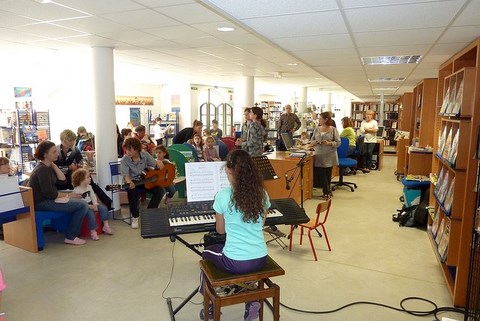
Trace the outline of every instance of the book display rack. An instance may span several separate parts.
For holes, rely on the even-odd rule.
[[[478,64],[480,60],[480,38],[471,44],[440,66],[435,111],[433,127],[431,120],[428,126],[434,128],[432,172],[437,179],[432,179],[432,185],[430,189],[430,205],[434,210],[435,215],[429,218],[429,237],[433,246],[449,288],[454,306],[466,306],[468,279],[470,267],[470,253],[476,208],[477,172],[477,144],[478,128],[480,124],[480,112],[474,109],[480,105],[480,71]]]

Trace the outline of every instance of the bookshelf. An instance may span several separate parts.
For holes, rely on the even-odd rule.
[[[165,146],[168,146],[174,136],[178,133],[179,129],[179,112],[177,111],[169,113],[163,114],[153,115],[151,111],[152,110],[148,110],[147,114],[149,121],[149,127],[148,132],[151,137],[153,137],[152,128],[156,123],[155,121],[156,117],[162,118],[161,127],[166,128],[164,127],[170,126],[169,131],[165,133]]]
[[[413,93],[404,93],[399,101],[400,105],[399,107],[398,124],[398,129],[404,131],[408,131],[411,135],[413,131],[412,123],[413,97]]]
[[[384,103],[383,115],[384,137],[385,146],[395,146],[396,144],[395,137],[395,133],[398,128],[399,110],[399,103]]]
[[[419,145],[420,147],[433,146],[434,128],[431,124],[431,120],[435,118],[436,107],[437,78],[427,78],[418,83],[413,92],[413,106],[414,116],[412,120],[413,122],[413,132],[410,137],[418,139]]]
[[[267,123],[267,140],[271,141],[275,141],[278,137],[277,136],[277,130],[279,123],[280,117],[283,111],[282,103],[273,101],[261,101],[260,106],[263,111],[263,116]]]
[[[433,142],[434,156],[432,162],[432,172],[436,177],[432,182],[430,190],[430,205],[434,210],[429,219],[429,237],[443,272],[455,306],[465,306],[467,298],[467,290],[470,265],[470,253],[476,208],[477,170],[477,151],[480,120],[480,112],[475,112],[474,107],[480,104],[480,70],[478,65],[480,60],[480,39],[478,39],[442,64],[439,70],[438,87],[436,95],[435,115],[433,124],[435,137]]]

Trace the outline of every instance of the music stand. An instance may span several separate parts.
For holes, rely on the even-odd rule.
[[[252,157],[253,160],[256,164],[260,171],[262,175],[264,180],[268,180],[277,179],[278,177],[275,172],[275,171],[270,162],[267,156],[260,156],[256,157]]]

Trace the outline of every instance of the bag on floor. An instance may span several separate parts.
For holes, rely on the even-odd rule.
[[[219,234],[218,232],[212,231],[213,232],[206,233],[204,236],[204,248],[214,244],[225,244],[226,240],[226,234]]]
[[[424,228],[427,226],[428,214],[428,200],[423,200],[420,204],[408,207],[403,207],[400,211],[399,209],[397,214],[393,215],[392,220],[399,223],[399,226]]]

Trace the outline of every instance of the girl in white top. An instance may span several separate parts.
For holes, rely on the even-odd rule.
[[[88,220],[89,230],[90,228],[91,239],[95,241],[99,240],[99,237],[96,231],[97,227],[96,218],[96,212],[98,211],[103,222],[103,226],[102,231],[106,234],[112,235],[113,231],[109,224],[108,220],[109,216],[107,207],[103,204],[99,204],[96,196],[90,184],[91,180],[89,172],[85,169],[82,168],[75,171],[72,175],[72,183],[74,187],[73,193],[77,193],[81,196],[84,201],[88,203],[89,210],[87,214]]]
[[[378,130],[378,122],[374,119],[375,115],[375,112],[369,109],[366,113],[366,118],[362,122],[360,128],[360,133],[365,136],[364,143],[364,167],[363,172],[369,172],[372,166],[372,156],[376,141],[376,134]]]

